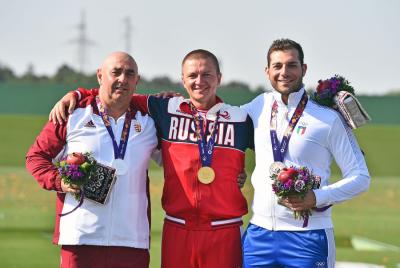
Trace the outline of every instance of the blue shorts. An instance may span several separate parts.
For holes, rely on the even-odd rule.
[[[264,268],[292,268],[296,267],[307,268],[333,268],[335,260],[335,247],[334,242],[333,229],[326,229],[299,231],[271,231],[250,223],[242,239],[243,249],[243,268],[251,267]]]

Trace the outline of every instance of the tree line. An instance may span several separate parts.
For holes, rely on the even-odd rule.
[[[62,64],[57,70],[53,76],[41,75],[35,74],[33,65],[29,65],[26,72],[19,76],[9,67],[0,64],[0,83],[8,82],[17,83],[37,83],[52,84],[77,85],[82,85],[86,87],[98,87],[96,73],[89,74],[85,74],[78,71],[66,64]],[[142,77],[137,88],[142,89],[158,91],[165,90],[173,90],[184,91],[181,82],[172,81],[168,76],[160,76],[149,79]],[[247,84],[239,81],[234,81],[221,85],[219,90],[223,91],[225,90],[246,91],[254,93],[260,93],[266,91],[267,89],[262,87],[252,88]]]
[[[0,63],[0,83],[9,82],[31,84],[37,83],[48,84],[59,84],[75,86],[92,87],[98,87],[96,73],[88,74],[84,74],[65,64],[61,65],[53,76],[39,75],[35,74],[33,65],[29,65],[26,72],[19,76],[10,68]],[[168,90],[172,90],[180,92],[184,92],[181,82],[174,81],[166,76],[160,76],[149,79],[142,76],[138,86],[138,90],[143,90],[149,93],[153,93]],[[219,91],[232,91],[244,93],[247,92],[257,95],[261,93],[270,90],[265,87],[260,86],[256,88],[252,88],[246,83],[238,81],[234,81],[225,83],[220,86]],[[400,89],[394,89],[384,95],[399,96],[400,94]],[[307,91],[313,91],[313,88],[308,88]]]

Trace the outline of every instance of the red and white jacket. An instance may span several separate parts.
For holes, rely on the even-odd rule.
[[[78,204],[71,194],[61,192],[60,176],[52,161],[73,152],[92,152],[96,160],[102,164],[110,166],[114,158],[112,141],[98,113],[96,102],[92,95],[80,101],[78,108],[69,116],[67,124],[62,125],[47,123],[28,152],[26,158],[26,166],[43,189],[57,191],[56,222],[53,242],[62,245],[82,245],[121,246],[140,248],[149,248],[149,198],[147,174],[148,165],[151,154],[157,143],[156,133],[153,120],[148,116],[135,111],[135,117],[132,122],[126,153],[124,159],[127,163],[129,169],[126,175],[118,176],[106,203],[102,205],[85,199],[81,207],[69,214],[60,218],[58,214],[70,211]],[[125,114],[116,121],[110,117],[111,125],[118,144],[123,127]]]
[[[237,184],[238,174],[244,169],[245,159],[245,150],[253,147],[253,126],[250,117],[242,109],[223,103],[219,98],[217,103],[206,114],[209,127],[206,131],[207,137],[219,110],[220,115],[218,119],[219,126],[213,154],[211,166],[214,170],[216,175],[215,180],[210,184],[203,184],[198,181],[197,173],[201,165],[193,118],[189,105],[189,100],[179,97],[166,99],[142,95],[134,95],[132,99],[135,107],[151,116],[155,122],[158,136],[161,140],[165,184],[163,190],[162,205],[167,215],[176,218],[185,220],[187,228],[196,229],[209,229],[213,221],[227,220],[243,216],[248,212],[247,203]],[[81,95],[97,94],[97,90],[87,91],[79,89]],[[235,224],[241,224],[240,220]]]

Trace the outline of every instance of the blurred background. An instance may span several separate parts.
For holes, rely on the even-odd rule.
[[[77,87],[97,87],[95,71],[105,57],[112,51],[121,50],[131,53],[137,61],[142,78],[137,93],[152,93],[164,90],[175,90],[184,93],[180,81],[181,60],[187,52],[199,48],[210,50],[220,59],[223,76],[223,83],[218,93],[225,102],[236,105],[243,104],[271,88],[264,74],[267,50],[272,41],[278,38],[290,38],[302,44],[308,69],[304,81],[308,90],[313,92],[319,79],[326,79],[336,74],[342,75],[350,81],[360,101],[372,118],[372,123],[354,131],[365,154],[372,178],[370,190],[354,200],[335,206],[333,214],[337,247],[337,259],[342,262],[360,262],[389,267],[400,267],[400,167],[398,163],[400,147],[400,33],[400,2],[395,0],[377,1],[372,0],[336,1],[281,1],[255,0],[250,2],[221,0],[217,1],[140,1],[116,0],[112,1],[72,0],[0,1],[0,117],[0,267],[57,267],[59,262],[59,248],[50,243],[54,224],[55,194],[41,189],[33,178],[25,171],[24,160],[25,154],[47,120],[47,115],[56,101],[68,91]],[[152,207],[152,228],[151,267],[160,267],[160,244],[163,213],[160,204],[163,182],[162,170],[152,163],[150,168]],[[254,153],[248,151],[246,168],[249,178],[254,167]],[[249,179],[243,189],[251,206],[252,188]],[[341,178],[338,169],[333,165],[332,181]]]

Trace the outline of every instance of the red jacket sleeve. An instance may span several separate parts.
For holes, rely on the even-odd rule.
[[[132,97],[131,102],[136,109],[141,112],[145,114],[149,114],[148,101],[148,95],[137,94],[133,94]]]
[[[91,89],[91,90],[83,88],[76,88],[78,89],[74,92],[78,91],[79,93],[80,94],[74,94],[74,96],[77,100],[78,102],[83,99],[89,96],[97,96],[98,94],[98,89],[96,88]]]
[[[137,94],[133,94],[132,97],[131,102],[136,109],[137,110],[145,114],[149,114],[148,103],[148,95]],[[80,96],[78,94],[74,94],[74,95],[78,102],[83,99],[89,96],[97,96],[99,91],[99,89],[95,88],[90,90],[83,88],[78,88],[77,91],[79,92]]]
[[[63,149],[66,142],[66,125],[55,125],[49,121],[43,129],[29,150],[26,156],[26,169],[30,172],[40,185],[43,188],[49,190],[62,191],[61,186],[61,178],[57,169],[52,162],[52,159],[56,157]]]

